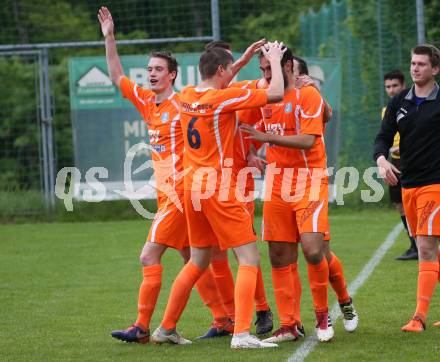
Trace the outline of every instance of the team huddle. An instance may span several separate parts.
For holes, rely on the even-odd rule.
[[[107,8],[101,7],[98,16],[105,41],[109,74],[113,82],[142,115],[147,125],[157,187],[158,209],[140,257],[143,268],[143,279],[139,292],[137,319],[129,329],[112,331],[113,337],[126,342],[188,344],[193,343],[178,334],[176,327],[188,301],[192,288],[196,287],[201,299],[211,312],[213,323],[201,339],[232,335],[231,348],[262,348],[277,347],[279,342],[296,340],[306,335],[301,319],[301,281],[298,271],[298,245],[302,248],[306,263],[316,319],[316,334],[319,341],[329,341],[335,336],[328,308],[328,285],[335,291],[342,312],[344,328],[348,332],[356,331],[359,317],[348,292],[340,260],[330,249],[330,228],[328,220],[328,180],[324,136],[326,123],[331,116],[331,109],[308,76],[307,63],[281,43],[261,40],[251,45],[235,63],[230,46],[220,41],[209,43],[200,57],[199,66],[202,81],[199,85],[186,87],[180,94],[172,91],[179,67],[170,52],[153,52],[147,67],[150,89],[143,89],[125,76],[116,48],[113,20]],[[272,281],[279,326],[274,332],[272,312],[267,302],[254,229],[254,176],[261,176],[264,171],[266,176],[261,239],[267,242],[272,269]],[[185,264],[172,285],[161,325],[150,336],[150,322],[162,284],[161,257],[168,247],[179,250]],[[261,79],[233,83],[233,78],[257,52],[262,75]],[[239,266],[235,282],[228,260],[227,249],[232,249]],[[256,334],[265,335],[263,340],[250,334],[254,305],[257,314]],[[266,145],[265,160],[259,157],[258,150]]]

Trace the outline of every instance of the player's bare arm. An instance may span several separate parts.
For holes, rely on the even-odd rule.
[[[102,33],[105,39],[106,58],[109,74],[112,81],[116,86],[120,87],[120,80],[122,76],[124,76],[123,70],[118,53],[117,52],[116,43],[114,33],[114,25],[112,17],[110,12],[107,7],[104,6],[99,9],[98,15],[98,19],[100,23]]]
[[[401,172],[385,158],[386,157],[382,155],[377,158],[377,165],[379,168],[379,173],[386,183],[390,185],[396,185],[398,181],[397,176]]]
[[[268,103],[274,103],[278,102],[282,100],[284,96],[284,81],[282,73],[281,64],[281,60],[285,51],[287,50],[287,46],[283,49],[283,43],[276,42],[269,42],[265,45],[261,47],[261,51],[269,62],[271,66],[272,78],[269,86],[267,89],[267,93]]]
[[[237,61],[234,62],[232,66],[232,71],[233,77],[238,73],[240,69],[246,65],[259,50],[260,52],[260,48],[267,43],[267,39],[263,38],[254,43],[250,45]]]
[[[268,87],[268,83],[267,82],[264,78],[260,78],[257,83],[257,89],[264,89]]]
[[[316,139],[316,135],[303,134],[297,135],[283,136],[259,131],[248,125],[242,124],[240,129],[250,135],[246,138],[258,141],[264,143],[269,143],[284,147],[292,148],[307,149],[305,150],[312,148],[314,144]]]

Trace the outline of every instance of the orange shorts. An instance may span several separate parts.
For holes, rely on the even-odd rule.
[[[194,201],[192,191],[186,190],[184,195],[185,211],[188,227],[189,240],[190,246],[201,248],[217,245],[223,250],[230,248],[237,247],[252,242],[256,241],[256,236],[253,230],[252,218],[245,204],[231,197],[226,201],[218,201],[218,190],[210,198]]]
[[[254,200],[246,202],[242,198],[250,195],[255,192],[255,187],[253,178],[250,178],[251,182],[249,182],[249,178],[245,186],[245,189],[242,191],[240,191],[241,197],[237,197],[237,194],[235,194],[235,198],[238,198],[244,205],[248,211],[252,218],[253,221],[254,219],[254,212],[255,208],[254,204]],[[231,191],[231,197],[234,197]],[[238,187],[238,185],[235,186]]]
[[[185,212],[181,212],[175,204],[166,198],[165,200],[158,200],[158,210],[152,223],[148,233],[147,242],[157,243],[180,250],[185,247],[189,246],[186,217],[185,216]],[[183,205],[182,196],[180,199],[182,207]]]
[[[319,189],[319,200],[309,201],[310,188],[306,189],[304,195],[301,200],[292,202],[284,201],[279,192],[273,192],[270,201],[264,201],[262,235],[263,240],[272,241],[299,242],[298,235],[303,233],[310,232],[323,233],[329,241],[328,202],[328,185],[324,182]]]
[[[411,188],[402,188],[402,198],[405,214],[407,221],[409,234],[412,236],[422,235],[431,236],[440,236],[440,184],[435,184],[426,186]]]
[[[328,230],[324,232],[324,236],[323,240],[327,242],[329,242],[331,238],[330,231]],[[296,237],[294,238],[296,238],[294,242],[301,242],[300,236],[298,232],[297,231]]]
[[[254,212],[255,206],[254,208],[254,203],[253,201],[251,202],[245,202],[244,205],[250,215],[253,221],[254,217]]]

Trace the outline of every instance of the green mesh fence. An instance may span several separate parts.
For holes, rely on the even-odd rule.
[[[322,6],[317,12],[309,11],[300,15],[300,48],[303,55],[309,57],[328,57],[340,59],[342,66],[342,93],[339,166],[353,166],[361,169],[373,165],[372,156],[373,141],[380,125],[381,108],[388,102],[383,85],[383,75],[394,69],[400,69],[408,76],[410,56],[410,49],[416,44],[417,34],[415,1],[411,0],[356,1],[350,0],[332,2]]]

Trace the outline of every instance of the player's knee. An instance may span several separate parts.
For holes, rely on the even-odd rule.
[[[244,245],[237,247],[233,249],[237,259],[239,265],[245,265],[258,266],[260,261],[260,258],[258,250],[255,242],[251,242]]]
[[[269,254],[272,267],[278,268],[286,266],[292,263],[293,262],[287,253],[284,253],[280,250],[270,250]]]
[[[304,255],[307,262],[311,264],[319,264],[324,256],[321,249],[309,249],[308,250],[304,250]]]
[[[143,251],[140,256],[140,263],[144,266],[149,266],[153,265],[160,264],[161,258],[161,253],[157,253],[151,250],[146,251],[148,252]]]
[[[256,249],[248,248],[236,254],[238,263],[240,265],[252,265],[256,266],[260,265],[260,255]]]
[[[207,269],[210,264],[210,259],[201,258],[197,258],[191,257],[191,260],[192,264],[196,265],[200,270],[204,270]]]
[[[258,253],[247,253],[244,255],[239,255],[237,256],[239,265],[247,265],[258,266],[260,263],[260,257]]]
[[[432,248],[432,247],[428,245],[424,245],[423,243],[420,243],[418,246],[419,259],[422,260],[432,260],[434,261],[438,259],[438,252],[436,248]]]
[[[191,254],[190,261],[199,268],[199,269],[204,270],[208,267],[211,261],[211,249],[212,248],[209,247],[205,248],[191,248],[190,252]]]
[[[140,257],[140,263],[144,266],[148,266],[158,264],[160,261],[160,259],[148,254],[141,254]]]

